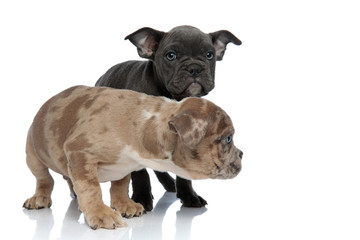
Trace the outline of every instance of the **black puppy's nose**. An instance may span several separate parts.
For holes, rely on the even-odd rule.
[[[243,153],[240,149],[239,152],[239,156],[241,160],[243,156]]]
[[[197,76],[201,73],[202,69],[199,65],[195,64],[190,65],[187,69],[187,71],[192,75],[190,76],[195,77]]]

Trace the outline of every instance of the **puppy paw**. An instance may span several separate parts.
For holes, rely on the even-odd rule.
[[[145,210],[143,206],[141,204],[137,203],[132,200],[128,198],[126,199],[117,199],[116,201],[112,201],[111,203],[111,207],[117,211],[121,213],[122,216],[126,218],[139,217],[145,214]]]
[[[200,196],[194,192],[190,194],[179,194],[178,192],[177,196],[181,201],[184,207],[200,208],[205,206],[206,204],[207,206],[207,201]]]
[[[51,208],[49,207],[53,204],[52,203],[50,196],[34,195],[34,196],[28,199],[24,202],[23,207],[27,209],[34,209]]]
[[[118,227],[128,227],[127,223],[123,220],[119,213],[112,209],[107,206],[103,205],[104,206],[95,209],[85,214],[85,217],[87,222],[92,229],[95,230],[99,228],[114,229]]]
[[[141,204],[147,212],[148,211],[152,211],[153,207],[153,196],[150,191],[150,193],[142,194],[133,194],[131,199],[136,202]]]

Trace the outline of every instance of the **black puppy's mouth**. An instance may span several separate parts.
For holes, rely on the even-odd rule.
[[[185,91],[187,93],[186,95],[190,97],[199,97],[204,95],[203,91],[203,87],[198,80],[193,80],[188,86]]]
[[[174,99],[179,101],[187,97],[201,97],[206,95],[213,89],[214,85],[211,75],[210,75],[203,71],[202,73],[196,76],[192,76],[185,72],[181,74],[179,74],[176,78],[169,82],[167,88],[172,95]]]
[[[173,94],[174,99],[178,100],[179,101],[187,97],[201,97],[206,95],[207,93],[204,88],[200,78],[193,79],[195,78],[190,77],[184,81],[184,89],[181,93],[177,94]]]

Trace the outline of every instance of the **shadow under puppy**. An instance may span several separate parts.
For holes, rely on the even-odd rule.
[[[148,61],[129,61],[115,65],[111,68],[97,81],[96,86],[105,86],[122,89],[128,89],[144,93],[155,96],[163,96],[174,99],[179,101],[186,97],[200,97],[209,93],[214,87],[215,65],[216,61],[222,60],[228,43],[232,43],[239,46],[242,42],[229,31],[222,30],[207,34],[192,26],[180,26],[174,28],[168,32],[159,31],[151,28],[142,28],[126,37],[136,46],[140,57],[150,60]],[[157,177],[167,191],[176,192],[185,207],[200,207],[204,206],[208,203],[192,189],[191,181],[178,177],[176,179],[176,189],[174,179],[167,173],[154,171]],[[153,207],[150,180],[148,174],[144,168],[143,170],[132,173],[133,194],[132,199],[142,204],[147,211],[151,211]]]
[[[37,209],[51,206],[51,197],[54,181],[49,172],[49,168],[62,175],[68,180],[71,192],[77,195],[79,207],[91,228],[113,228],[127,226],[121,216],[128,217],[141,216],[144,212],[143,206],[130,199],[128,193],[131,172],[147,167],[160,171],[170,171],[186,179],[202,179],[209,178],[226,179],[235,177],[241,170],[242,152],[235,147],[232,140],[234,129],[230,118],[223,110],[211,102],[200,98],[189,98],[179,102],[162,97],[156,97],[128,90],[120,90],[103,87],[95,87],[75,86],[55,95],[42,106],[35,117],[28,133],[26,148],[26,162],[37,181],[35,194],[24,202],[23,208]],[[111,181],[111,209],[102,202],[102,194],[99,182]]]

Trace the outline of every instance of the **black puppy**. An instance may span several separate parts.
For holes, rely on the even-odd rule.
[[[122,89],[128,89],[156,96],[163,96],[174,99],[179,101],[186,97],[200,97],[209,93],[214,87],[215,63],[217,61],[222,60],[227,44],[231,42],[237,45],[241,45],[241,41],[228,31],[223,30],[207,34],[192,26],[179,26],[168,32],[164,32],[149,28],[143,28],[127,36],[125,39],[129,39],[137,48],[140,57],[148,59],[150,61],[129,61],[115,65],[111,68],[97,81],[96,86],[105,86]],[[176,176],[176,188],[173,178],[166,172],[163,173],[155,171],[157,177],[167,191],[173,192],[177,191],[177,197],[180,198],[184,206],[189,207],[200,207],[204,206],[208,203],[192,189],[191,181]],[[133,200],[142,204],[147,211],[151,211],[153,207],[150,180],[146,169],[132,173]]]

